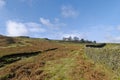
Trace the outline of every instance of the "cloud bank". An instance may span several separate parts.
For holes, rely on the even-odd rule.
[[[45,29],[41,28],[40,25],[40,24],[32,22],[25,23],[13,21],[11,20],[10,20],[6,22],[6,28],[7,26],[6,31],[8,36],[24,36],[29,34],[30,33],[31,33],[36,32],[34,33],[39,32],[45,32]]]

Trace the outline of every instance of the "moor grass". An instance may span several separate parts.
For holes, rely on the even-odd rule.
[[[16,43],[8,45],[9,46],[0,46],[0,58],[5,57],[3,56],[17,55],[18,53],[20,54],[31,53],[38,51],[40,51],[38,55],[27,57],[21,58],[21,59],[12,63],[6,65],[0,68],[0,80],[113,80],[114,75],[113,75],[111,71],[104,66],[103,64],[99,64],[100,61],[98,60],[96,61],[87,54],[85,52],[90,50],[92,48],[86,50],[85,45],[86,44],[78,43],[71,43],[54,41],[42,39],[22,38],[15,38],[16,42]],[[100,53],[98,52],[93,54],[96,55]],[[11,59],[7,58],[8,62],[10,60],[11,62]],[[94,57],[96,56],[91,55]],[[0,64],[2,64],[1,62]]]

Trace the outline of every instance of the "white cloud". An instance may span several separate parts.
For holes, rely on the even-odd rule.
[[[0,0],[0,7],[1,9],[4,5],[5,6],[6,3],[5,0]]]
[[[63,39],[61,38],[65,37],[67,38],[71,36],[73,38],[74,37],[78,37],[80,40],[82,38],[87,39],[87,37],[86,33],[74,30],[75,31],[65,31],[67,32],[63,31],[65,32],[59,31],[54,33],[54,36],[59,39]]]
[[[107,34],[103,35],[105,36],[105,42],[118,43],[120,43],[120,38],[119,33],[120,29],[120,25],[118,25],[114,26],[108,27],[109,31],[108,30]],[[107,29],[107,28],[106,27],[106,29]]]
[[[31,32],[45,32],[46,30],[42,28],[41,29],[41,25],[37,23],[31,22],[27,23],[24,24],[29,28],[30,33]]]
[[[116,36],[108,35],[110,36],[106,36],[106,42],[116,43],[120,43],[120,36]]]
[[[71,6],[62,6],[61,9],[61,13],[63,17],[69,18],[70,16],[70,18],[77,17],[79,14],[77,10],[76,10]]]
[[[8,37],[9,36],[23,36],[27,35],[32,32],[42,32],[46,31],[39,26],[41,25],[33,22],[23,23],[10,20],[8,21],[7,21],[6,25],[7,29],[6,29]]]
[[[67,24],[61,23],[59,21],[59,19],[55,18],[55,21],[52,23],[49,19],[41,18],[40,17],[40,22],[44,25],[48,27],[54,28],[54,29],[58,28],[62,26],[65,26]]]
[[[20,23],[12,21],[8,21],[6,27],[7,25],[7,34],[10,36],[18,36],[25,35],[29,32],[28,31],[26,27],[23,23]]]
[[[44,25],[52,27],[53,25],[50,21],[49,19],[41,18],[40,17],[40,22]]]
[[[71,36],[72,38],[76,36],[77,37],[80,39],[82,38],[86,39],[86,35],[82,33],[68,33],[70,32],[66,33],[68,32],[56,31],[58,32],[54,31],[55,32],[51,31],[53,32],[49,32],[45,35],[43,36],[51,39],[61,39],[59,40],[63,39],[63,37],[69,38],[67,37]],[[49,35],[48,36],[48,34],[49,34]]]

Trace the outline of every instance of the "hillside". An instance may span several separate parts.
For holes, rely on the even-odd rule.
[[[0,46],[9,46],[7,45],[15,43],[14,39],[13,38],[1,35],[0,36]]]
[[[119,75],[117,75],[119,72],[117,74],[110,68],[108,67],[111,65],[104,65],[103,63],[107,63],[106,61],[102,61],[102,63],[101,62],[101,57],[98,61],[97,58],[99,53],[94,51],[94,50],[99,51],[105,48],[107,53],[107,48],[115,48],[116,45],[108,44],[104,47],[102,48],[86,48],[85,45],[87,44],[79,43],[62,42],[51,40],[42,39],[36,38],[27,38],[19,37],[10,38],[15,41],[11,44],[0,45],[0,80],[119,80]],[[6,41],[0,42],[0,44],[5,43],[7,43],[8,40],[4,40]],[[104,57],[106,58],[102,58],[107,60],[110,57]],[[1,37],[0,40],[1,41],[2,41]],[[118,45],[116,46],[120,46],[120,45]],[[102,54],[103,56],[105,55],[103,54]],[[117,68],[116,72],[118,70]]]

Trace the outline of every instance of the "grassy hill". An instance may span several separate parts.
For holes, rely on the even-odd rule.
[[[7,45],[15,43],[14,39],[10,37],[5,37],[7,36],[0,35],[0,46],[9,46]]]
[[[118,55],[119,55],[119,44],[116,45],[112,44],[107,44],[105,47],[101,48],[89,48],[91,47],[86,48],[85,45],[87,44],[78,43],[62,42],[44,39],[35,38],[19,37],[15,37],[11,39],[15,42],[11,44],[0,45],[0,80],[119,80],[120,75],[119,74],[119,66],[117,63],[112,64],[112,60],[114,62],[119,62]],[[1,44],[5,42],[6,43],[8,42],[6,41],[2,42],[0,42],[0,44]],[[110,61],[110,65],[111,63],[113,66],[109,65],[108,60]],[[113,58],[118,59],[118,60],[114,60],[110,58]],[[117,66],[118,68],[116,68],[114,66]],[[116,69],[113,69],[113,67],[114,67]],[[2,40],[1,38],[0,41]]]

